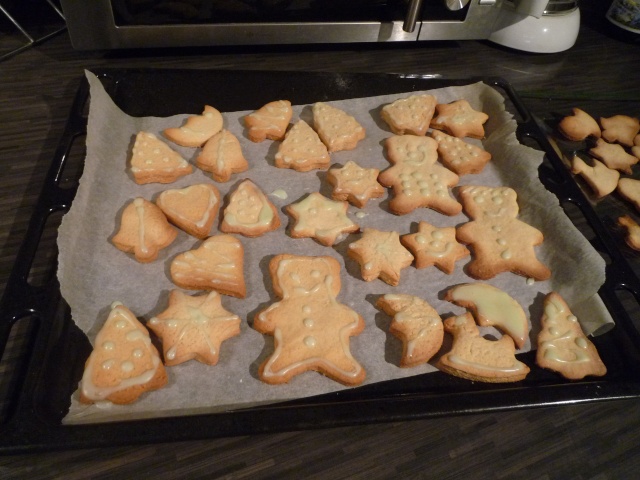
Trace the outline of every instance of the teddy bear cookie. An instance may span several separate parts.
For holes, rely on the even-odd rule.
[[[400,236],[400,241],[411,253],[415,259],[415,268],[422,269],[434,265],[446,274],[452,274],[455,268],[455,263],[466,256],[470,255],[470,251],[456,240],[456,231],[455,227],[447,227],[439,228],[421,220],[418,226],[418,232],[413,234],[408,234]]]
[[[372,281],[378,278],[393,286],[399,285],[401,270],[411,265],[414,257],[400,242],[399,233],[392,231],[382,231],[366,227],[363,232],[362,237],[349,245],[348,256],[360,264],[362,278],[366,281]]]
[[[279,168],[289,168],[300,172],[304,172],[316,169],[325,169],[329,166],[330,160],[330,156],[327,148],[318,135],[304,120],[298,120],[286,134],[285,138],[279,146],[278,151],[275,156],[275,166]]]
[[[180,189],[173,189],[162,191],[154,203],[161,209],[171,223],[189,234],[201,239],[207,237],[216,218],[220,203],[220,193],[214,185],[208,184],[198,184]]]
[[[202,114],[188,117],[184,125],[180,127],[176,127],[168,128],[163,131],[163,135],[172,142],[185,147],[201,147],[208,140],[221,130],[223,126],[223,118],[220,112],[213,107],[206,105]]]
[[[467,266],[467,273],[473,278],[483,280],[491,278],[503,272],[511,272],[538,280],[547,280],[551,275],[551,271],[537,259],[534,247],[541,244],[544,238],[540,231],[517,218],[519,210],[517,202],[517,194],[513,189],[505,187],[462,186],[459,191],[459,196],[466,212],[472,220],[457,228],[456,237],[460,242],[470,246],[473,253],[473,259]]]
[[[469,137],[481,139],[485,137],[484,124],[488,120],[489,116],[483,112],[475,110],[473,108],[467,100],[462,99],[446,104],[440,104],[436,105],[436,113],[430,124],[433,129],[442,130],[456,137]]]
[[[286,100],[278,100],[266,104],[256,111],[244,117],[244,123],[248,130],[247,135],[250,140],[254,142],[261,142],[266,139],[277,140],[282,140],[293,114],[290,101]]]
[[[152,343],[148,332],[144,325],[139,322],[131,311],[119,302],[114,302],[107,319],[94,340],[94,347],[86,362],[80,386],[80,402],[86,403],[111,402],[115,404],[128,404],[137,400],[143,393],[161,388],[167,384],[167,375],[158,352]]]
[[[128,203],[122,212],[119,230],[111,239],[111,243],[119,249],[127,253],[133,253],[136,260],[142,263],[149,263],[156,259],[160,250],[170,245],[177,236],[177,230],[170,225],[161,209],[154,204],[140,197],[139,197]]]
[[[437,101],[434,96],[426,94],[412,95],[406,98],[399,99],[390,104],[383,106],[381,110],[381,117],[389,126],[392,132],[397,135],[411,134],[413,135],[424,136],[429,128],[431,120],[434,114]]]
[[[569,380],[577,380],[589,375],[594,376],[604,376],[607,370],[592,342],[585,336],[577,319],[561,296],[555,292],[551,292],[545,297],[543,314],[541,321],[542,328],[538,336],[537,345],[536,362],[540,367],[556,371]]]
[[[137,134],[132,151],[130,166],[134,181],[138,184],[159,183],[172,183],[181,177],[192,173],[193,169],[191,165],[177,152],[173,150],[153,133],[143,131]]]
[[[240,333],[241,318],[222,308],[221,297],[217,292],[213,292],[192,296],[187,295],[178,290],[172,290],[169,295],[169,305],[164,311],[151,318],[147,325],[161,340],[163,348],[165,365],[171,366],[186,362],[193,359],[208,365],[217,365],[222,342]]]
[[[280,220],[276,208],[255,183],[248,179],[241,182],[230,195],[228,204],[224,210],[223,219],[219,230],[226,233],[238,233],[248,237],[256,237],[277,229],[280,225]]]
[[[466,142],[459,138],[447,134],[438,130],[434,130],[431,134],[434,139],[438,142],[437,150],[443,165],[458,175],[475,174],[480,173],[491,159],[491,154],[479,146]]]
[[[170,264],[170,274],[172,282],[182,288],[192,290],[213,290],[226,295],[242,298],[246,297],[246,287],[244,277],[244,250],[240,241],[231,235],[217,235],[208,238],[197,248],[177,255]]]
[[[608,143],[619,143],[628,147],[634,146],[634,138],[640,131],[640,119],[624,115],[616,115],[614,116],[600,119],[600,123],[602,127],[602,136]]]
[[[379,170],[374,168],[365,168],[361,167],[355,162],[350,160],[345,165],[340,168],[332,168],[327,173],[327,180],[333,187],[332,196],[333,200],[346,201],[359,208],[364,208],[367,202],[372,198],[378,198],[384,195],[385,189],[378,183],[377,178],[379,174]]]
[[[420,207],[430,208],[446,215],[452,216],[460,213],[462,206],[449,194],[449,188],[457,184],[459,179],[458,175],[437,164],[437,143],[433,138],[410,135],[388,137],[385,143],[388,159],[393,165],[378,175],[379,183],[387,187],[392,187],[394,195],[389,204],[390,211],[398,215],[404,215]]]
[[[233,135],[229,130],[223,129],[206,142],[200,154],[196,159],[196,163],[199,168],[203,170],[211,173],[214,180],[221,183],[228,182],[232,174],[242,172],[248,170],[248,163],[243,154],[240,143],[235,135]]]
[[[376,306],[381,309],[388,315],[393,316],[389,331],[403,342],[403,351],[400,363],[400,367],[412,367],[426,363],[438,352],[442,345],[444,334],[443,323],[436,310],[425,301],[418,297],[404,294],[384,294],[377,300]]]
[[[596,120],[584,111],[578,108],[572,108],[572,114],[562,118],[558,125],[558,129],[563,136],[572,141],[582,141],[589,137],[601,138],[601,130]]]
[[[577,155],[574,155],[571,161],[571,172],[581,177],[589,186],[598,199],[605,197],[614,191],[618,185],[618,181],[620,178],[620,173],[616,170],[610,169],[603,163],[597,160],[593,159],[593,166],[588,165],[584,160]]]
[[[609,143],[602,139],[598,139],[595,147],[589,149],[589,154],[594,157],[602,161],[608,168],[617,170],[630,175],[633,173],[632,166],[638,163],[639,159],[633,155],[628,154],[621,145]]]
[[[359,141],[365,138],[366,132],[364,128],[358,123],[356,119],[342,110],[323,102],[317,102],[312,107],[314,126],[320,138],[327,148],[329,152],[354,149]]]
[[[358,385],[364,381],[366,374],[364,369],[352,355],[350,349],[350,337],[361,333],[365,325],[361,315],[336,300],[341,288],[340,265],[334,258],[326,256],[312,257],[283,254],[270,259],[269,268],[275,295],[280,299],[257,314],[254,319],[253,328],[259,332],[274,336],[274,352],[259,366],[259,378],[267,384],[280,384],[288,382],[295,376],[311,370],[319,372],[331,379],[349,386]]]

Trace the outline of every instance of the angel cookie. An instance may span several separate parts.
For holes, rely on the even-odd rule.
[[[382,185],[393,188],[394,196],[389,203],[389,208],[394,214],[403,215],[409,213],[419,207],[431,208],[443,214],[452,216],[458,214],[462,207],[449,193],[449,188],[457,184],[459,179],[458,175],[437,164],[437,143],[433,138],[410,135],[388,137],[385,143],[388,159],[394,165],[378,175],[378,180]]]
[[[297,171],[304,172],[316,169],[324,169],[328,167],[330,162],[330,156],[326,146],[320,139],[317,133],[303,120],[299,120],[286,134],[285,138],[279,146],[278,151],[275,156],[275,166],[279,168],[289,168]]]
[[[341,289],[340,268],[339,262],[330,256],[309,257],[284,254],[271,259],[269,269],[273,284],[274,293],[281,299],[260,312],[254,317],[253,328],[259,332],[274,336],[274,351],[262,364],[259,369],[260,380],[270,384],[280,384],[288,382],[295,376],[310,370],[317,371],[338,382],[349,386],[361,384],[365,378],[365,370],[350,353],[349,338],[360,333],[364,328],[364,321],[360,315],[348,307],[338,302],[336,298]]]
[[[293,113],[290,101],[286,100],[280,100],[269,102],[258,110],[244,117],[244,123],[248,130],[247,135],[252,142],[260,142],[266,139],[279,140],[283,139]]]
[[[192,296],[187,295],[178,290],[171,290],[169,298],[169,304],[167,309],[149,320],[148,326],[162,341],[165,365],[170,366],[176,365],[194,359],[202,363],[210,365],[217,365],[219,358],[221,343],[226,340],[239,334],[241,319],[222,307],[220,295],[216,292]]]
[[[470,251],[456,240],[456,231],[455,227],[449,227],[439,228],[421,220],[418,226],[418,232],[401,236],[399,241],[414,255],[416,268],[421,269],[434,265],[446,274],[452,274],[454,270],[456,261],[469,255]]]
[[[229,181],[232,174],[242,172],[248,170],[248,163],[242,152],[241,146],[238,140],[230,131],[223,129],[207,141],[196,161],[197,166],[201,169],[211,173],[214,180],[223,183]]]
[[[256,237],[262,235],[266,232],[276,230],[280,225],[280,220],[276,208],[268,199],[260,189],[252,181],[247,179],[240,183],[237,187],[230,195],[228,204],[224,211],[223,220],[220,226],[221,231],[227,233],[238,233],[248,237]]]
[[[394,134],[398,135],[409,134],[423,136],[427,132],[437,104],[437,100],[434,96],[426,94],[420,95],[412,95],[406,98],[399,99],[390,104],[383,106],[381,110],[381,117],[389,126]]]
[[[184,125],[180,127],[176,127],[168,128],[163,131],[163,135],[172,142],[185,147],[201,147],[208,140],[221,130],[223,125],[223,119],[221,113],[213,107],[206,105],[202,114],[188,117]]]
[[[487,114],[473,109],[467,100],[458,100],[447,104],[438,104],[436,107],[436,113],[430,124],[432,128],[445,131],[456,137],[460,137],[484,138],[485,133],[483,125],[489,118]]]
[[[327,174],[327,180],[333,187],[332,197],[334,200],[347,201],[359,208],[363,208],[370,198],[378,198],[383,195],[385,190],[377,181],[379,170],[374,168],[363,168],[353,161],[348,161],[343,167],[330,169]]]
[[[181,189],[173,189],[162,191],[155,202],[167,217],[169,221],[184,231],[198,238],[203,239],[207,237],[216,218],[220,203],[220,194],[216,187],[210,184],[197,184]]]
[[[147,132],[139,132],[136,137],[132,150],[131,163],[131,170],[134,180],[137,184],[158,183],[171,183],[181,177],[192,173],[193,169],[191,165],[154,134]]]
[[[355,118],[343,111],[326,103],[318,102],[313,105],[312,112],[313,110],[314,127],[323,143],[325,144],[329,152],[354,149],[359,141],[366,137],[365,129],[357,122]]]

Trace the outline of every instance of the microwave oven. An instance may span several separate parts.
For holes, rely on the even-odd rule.
[[[577,0],[93,0],[61,0],[73,48],[82,50],[271,44],[401,42],[439,40],[493,40],[504,45],[531,51],[559,51],[573,46],[579,23]],[[524,36],[524,43],[511,45],[510,36]],[[553,45],[536,50],[537,37]]]

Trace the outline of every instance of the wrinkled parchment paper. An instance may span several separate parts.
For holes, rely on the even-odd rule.
[[[331,392],[345,387],[312,371],[294,378],[288,385],[268,386],[257,378],[258,367],[273,350],[273,339],[250,328],[255,314],[276,300],[266,266],[274,254],[331,255],[342,264],[342,290],[337,299],[362,314],[367,326],[363,333],[351,339],[352,353],[367,370],[366,384],[435,371],[431,364],[408,369],[398,368],[401,342],[387,332],[391,319],[373,306],[378,296],[390,292],[413,294],[425,299],[444,317],[464,311],[440,298],[448,286],[474,281],[462,271],[469,258],[458,262],[455,272],[448,276],[434,267],[418,270],[413,267],[402,270],[400,286],[392,287],[379,280],[367,282],[360,280],[359,266],[345,255],[347,245],[359,237],[353,233],[332,248],[322,246],[311,239],[292,239],[285,233],[289,220],[281,208],[316,190],[330,196],[325,171],[301,173],[272,166],[278,142],[251,143],[246,137],[242,119],[248,112],[223,112],[225,127],[238,137],[251,168],[225,184],[216,184],[224,197],[244,177],[252,179],[280,210],[282,227],[259,238],[239,237],[245,248],[245,272],[248,294],[244,300],[223,296],[223,307],[242,317],[242,334],[222,343],[220,362],[212,367],[194,361],[168,368],[168,387],[143,395],[133,406],[79,404],[76,391],[65,423],[83,423],[215,412]],[[134,136],[142,130],[160,134],[165,127],[182,125],[187,114],[166,118],[132,118],[118,109],[93,74],[86,72],[92,89],[85,166],[73,207],[64,217],[59,234],[59,277],[62,294],[71,307],[72,318],[92,342],[107,317],[113,301],[120,301],[145,321],[167,308],[169,290],[175,288],[168,275],[170,261],[179,253],[197,247],[201,242],[183,232],[152,264],[140,264],[108,242],[115,233],[123,206],[138,195],[153,201],[161,191],[204,182],[215,183],[208,175],[194,167],[195,172],[169,185],[154,184],[136,185],[127,169]],[[481,174],[461,176],[460,185],[512,186],[518,193],[520,219],[543,231],[546,240],[537,250],[539,258],[554,271],[551,280],[528,284],[525,278],[506,272],[487,282],[517,298],[531,320],[530,337],[522,351],[529,351],[539,329],[543,295],[553,290],[562,294],[579,317],[587,333],[602,332],[614,325],[595,293],[604,280],[604,262],[563,213],[556,198],[543,187],[536,173],[544,154],[519,143],[515,136],[516,123],[504,106],[504,98],[490,86],[481,83],[430,91],[442,104],[462,98],[489,115],[484,146],[494,158]],[[410,93],[332,102],[352,115],[366,128],[367,136],[355,150],[332,153],[332,165],[343,165],[350,159],[365,167],[388,168],[381,142],[392,134],[379,116],[380,107]],[[362,211],[350,205],[349,214],[360,226],[413,234],[420,219],[438,226],[457,226],[469,220],[463,213],[451,218],[423,208],[401,217],[387,213],[388,196],[370,201]],[[310,105],[295,105],[292,123],[302,118],[312,125]],[[171,145],[193,163],[198,150]],[[286,200],[272,193],[280,189],[287,193]],[[482,333],[501,334],[489,328]],[[217,233],[217,221],[211,233]]]

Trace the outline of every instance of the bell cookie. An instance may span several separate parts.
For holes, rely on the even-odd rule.
[[[214,185],[208,184],[197,184],[181,189],[173,189],[162,191],[154,203],[161,209],[171,223],[187,233],[198,238],[203,239],[207,237],[215,220],[220,204],[220,193]]]
[[[289,168],[300,172],[304,172],[316,169],[326,169],[330,163],[330,157],[327,148],[318,135],[304,120],[298,120],[287,133],[283,141],[278,147],[278,151],[275,156],[275,166],[279,168]]]
[[[134,181],[138,184],[159,183],[172,183],[181,177],[192,173],[194,168],[177,152],[173,150],[165,143],[154,134],[149,132],[139,132],[136,137],[132,151],[130,166]]]
[[[255,237],[260,236],[267,232],[275,230],[280,226],[280,221],[276,207],[272,204],[258,186],[248,179],[241,182],[230,195],[228,204],[224,210],[223,219],[219,230],[225,233],[237,233],[249,237]]]
[[[478,146],[468,143],[461,139],[437,130],[433,130],[431,134],[438,144],[437,150],[443,165],[458,175],[476,174],[481,172],[492,157],[490,153]]]
[[[222,308],[221,297],[217,292],[213,292],[192,296],[187,295],[178,290],[172,290],[169,295],[169,305],[165,310],[150,319],[146,325],[161,339],[163,349],[165,365],[171,366],[186,362],[192,359],[208,365],[217,365],[222,342],[240,333],[241,318]]]
[[[359,141],[365,138],[366,132],[364,128],[358,123],[356,119],[342,110],[322,102],[318,102],[313,105],[312,109],[315,129],[323,143],[325,144],[329,152],[354,149]]]
[[[208,140],[221,130],[223,126],[223,118],[220,112],[213,107],[206,105],[202,114],[188,117],[184,125],[180,127],[176,127],[168,128],[163,131],[163,135],[168,139],[174,143],[186,147],[201,147]]]
[[[617,184],[616,190],[620,195],[624,199],[629,202],[634,206],[636,210],[640,212],[640,180],[635,179],[631,178],[620,178]]]
[[[601,130],[596,120],[584,111],[578,108],[572,108],[572,114],[563,118],[558,125],[558,130],[563,136],[572,141],[582,141],[589,137],[601,138]]]
[[[588,376],[602,376],[606,374],[607,370],[592,342],[585,336],[577,319],[561,296],[554,291],[545,296],[543,313],[541,321],[542,328],[538,336],[537,343],[536,362],[540,367],[556,371],[566,378],[572,380],[578,380]]]
[[[621,145],[609,143],[602,139],[598,139],[596,146],[588,150],[590,155],[602,161],[608,168],[620,171],[627,174],[631,175],[633,172],[631,167],[637,163],[638,163],[639,159],[633,155],[628,154]]]
[[[266,139],[277,140],[282,140],[293,114],[290,101],[286,100],[278,100],[266,104],[256,111],[244,117],[244,123],[248,130],[247,135],[250,140],[254,142],[261,142]]]
[[[614,191],[618,185],[618,181],[620,178],[620,172],[609,168],[600,161],[593,159],[593,166],[588,165],[583,159],[576,155],[572,158],[571,165],[571,173],[580,175],[589,186],[598,199],[605,197]]]
[[[340,236],[358,231],[360,227],[347,216],[348,202],[331,200],[314,191],[301,201],[289,205],[285,207],[286,212],[293,218],[293,224],[290,230],[291,238],[313,238],[325,246],[332,246]]]
[[[481,280],[490,279],[503,272],[511,272],[538,280],[547,280],[551,275],[551,271],[537,259],[534,247],[541,244],[544,238],[539,230],[517,219],[518,213],[517,194],[513,189],[505,187],[462,186],[459,191],[459,196],[466,212],[473,220],[457,228],[456,236],[457,240],[471,247],[473,259],[467,266],[467,273],[473,278]]]
[[[624,115],[616,115],[614,116],[600,119],[600,123],[602,127],[602,136],[608,143],[618,143],[630,147],[634,145],[634,138],[640,131],[640,119]]]
[[[399,366],[404,368],[417,366],[428,362],[441,348],[444,336],[444,330],[442,321],[436,310],[425,301],[418,297],[404,294],[385,294],[378,298],[376,306],[381,309],[388,315],[393,316],[389,331],[403,342],[403,351]]]
[[[114,302],[107,319],[97,335],[94,343],[94,347],[86,362],[80,386],[80,402],[85,403],[111,402],[115,404],[129,404],[137,400],[143,393],[161,388],[166,385],[168,378],[158,352],[152,343],[148,332],[144,325],[138,321],[133,313],[119,302]]]
[[[456,237],[456,231],[455,227],[445,227],[441,228],[433,226],[426,222],[420,221],[418,227],[418,232],[413,234],[408,234],[400,236],[400,241],[411,253],[415,259],[415,268],[422,269],[434,265],[443,272],[447,274],[452,274],[455,268],[455,263],[466,256],[470,255],[470,251],[463,245],[457,242]]]
[[[433,129],[442,130],[458,138],[467,137],[482,139],[485,135],[484,124],[489,118],[487,114],[473,109],[467,100],[462,99],[446,104],[440,104],[436,105],[436,113],[430,124]]]
[[[526,315],[519,303],[504,291],[485,283],[470,283],[457,285],[448,289],[445,294],[444,299],[471,311],[477,323],[481,326],[494,326],[512,338],[518,349],[524,348],[528,335],[529,327]]]
[[[232,174],[242,172],[248,170],[248,163],[243,154],[240,143],[236,137],[232,133],[225,129],[223,129],[206,142],[200,154],[196,159],[196,163],[199,168],[203,170],[211,173],[214,180],[221,183],[228,182]]]
[[[618,225],[619,225],[625,229],[625,241],[631,248],[635,250],[640,251],[640,225],[628,215],[625,215],[618,218],[617,221]]]
[[[449,194],[449,187],[457,185],[459,178],[456,174],[436,163],[437,159],[437,143],[432,137],[422,137],[411,135],[389,137],[385,143],[388,159],[393,165],[378,175],[378,181],[384,186],[393,188],[394,197],[389,201],[389,208],[392,213],[399,215],[407,214],[420,207],[430,208],[446,215],[452,216],[460,213],[462,206]]]
[[[328,171],[327,176],[327,180],[333,187],[332,196],[333,200],[346,201],[359,208],[364,208],[367,202],[372,198],[379,198],[385,193],[385,189],[376,181],[380,170],[373,168],[363,168],[353,161],[348,161],[345,165],[340,168],[333,168]]]
[[[326,256],[311,257],[282,254],[270,259],[269,268],[275,295],[281,299],[260,312],[254,317],[253,328],[259,332],[274,336],[274,352],[259,366],[259,378],[267,384],[280,384],[288,382],[295,376],[310,370],[319,372],[331,379],[348,386],[358,385],[364,381],[366,374],[364,369],[351,354],[349,338],[362,332],[365,325],[363,318],[357,313],[335,299],[341,290],[340,265],[334,258]]]
[[[381,110],[381,117],[389,126],[392,132],[397,135],[411,134],[413,135],[424,136],[429,128],[431,120],[434,114],[437,100],[434,96],[426,94],[420,95],[412,95],[406,98],[399,99],[390,104],[383,106]]]
[[[111,243],[120,250],[129,253],[133,253],[136,260],[142,263],[149,263],[156,259],[160,250],[170,245],[177,236],[177,230],[170,225],[161,209],[154,204],[140,197],[139,197],[128,203],[122,212],[118,231],[111,239]]]
[[[399,233],[392,231],[384,231],[368,228],[363,231],[360,239],[350,244],[348,250],[348,256],[360,264],[362,278],[366,281],[372,281],[378,278],[390,285],[395,286],[399,284],[401,270],[411,265],[414,257],[400,242]]]
[[[504,383],[522,381],[530,371],[528,366],[515,358],[515,346],[512,338],[506,335],[495,341],[486,339],[481,336],[471,314],[468,312],[460,316],[447,318],[444,322],[444,330],[454,336],[451,350],[442,356],[438,361],[436,366],[442,371],[455,376],[470,380],[491,383]]]
[[[172,282],[182,288],[192,290],[213,290],[226,295],[242,298],[246,297],[246,288],[243,271],[244,267],[244,250],[240,241],[231,235],[218,235],[207,238],[198,248],[177,255],[170,264],[170,274]]]

